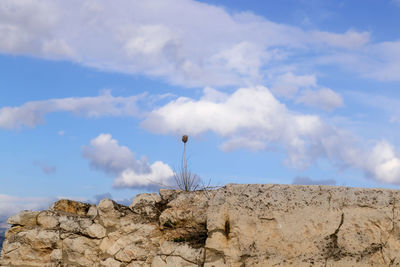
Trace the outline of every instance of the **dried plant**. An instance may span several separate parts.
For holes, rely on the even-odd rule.
[[[174,171],[174,176],[175,182],[178,188],[185,191],[194,191],[198,189],[199,189],[200,179],[201,178],[197,175],[192,173],[191,172],[188,168],[188,162],[186,154],[186,143],[188,142],[188,138],[187,134],[182,136],[182,141],[184,145],[181,164],[180,170],[178,172]]]

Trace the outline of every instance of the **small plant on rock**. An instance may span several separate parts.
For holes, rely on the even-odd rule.
[[[187,135],[183,135],[182,137],[182,141],[184,145],[181,164],[180,170],[178,172],[174,172],[174,176],[175,182],[178,188],[185,191],[194,191],[198,189],[200,184],[200,179],[198,175],[191,173],[191,172],[188,168],[188,163],[186,153],[186,145],[188,141],[188,137]]]

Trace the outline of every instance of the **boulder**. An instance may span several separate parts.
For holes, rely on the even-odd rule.
[[[25,210],[15,215],[10,217],[7,221],[7,223],[12,225],[29,226],[35,226],[37,223],[37,217],[39,213],[38,211],[29,211]]]
[[[54,203],[50,208],[50,210],[55,211],[61,211],[78,215],[86,215],[88,211],[91,206],[90,204],[80,202],[66,199],[61,199]]]

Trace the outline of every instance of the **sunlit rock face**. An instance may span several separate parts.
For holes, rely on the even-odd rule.
[[[0,266],[203,266],[359,266],[394,266],[400,264],[400,191],[377,189],[319,186],[267,185],[240,185],[230,184],[217,190],[189,192],[174,190],[161,190],[159,194],[142,194],[137,196],[129,207],[118,204],[108,199],[102,200],[97,206],[68,200],[59,200],[49,210],[38,212],[24,211],[7,219],[12,226],[6,233],[0,262]]]

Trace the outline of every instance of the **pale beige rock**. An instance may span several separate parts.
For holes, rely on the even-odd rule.
[[[97,238],[101,239],[101,238],[105,237],[106,233],[106,229],[102,226],[99,224],[94,223],[88,227],[86,231],[89,236],[93,238]]]
[[[139,246],[140,245],[134,244],[130,244],[120,250],[116,253],[115,258],[120,261],[128,263],[132,261],[133,260],[137,260],[142,261],[146,260],[149,255],[149,253],[148,248]]]
[[[37,221],[38,225],[46,229],[51,229],[56,228],[59,224],[58,216],[53,212],[47,211],[42,211],[44,212],[40,212],[37,217]]]
[[[197,265],[201,265],[203,261],[204,257],[204,249],[202,248],[194,248],[185,243],[169,242],[167,241],[162,244],[160,248],[159,255],[171,256],[175,256],[180,258],[185,261],[184,262],[193,264]]]
[[[60,218],[59,216],[60,228],[63,230],[67,232],[77,233],[82,231],[78,220],[76,217],[68,216],[61,216]]]
[[[79,264],[85,266],[92,266],[99,265],[100,260],[99,257],[99,251],[98,246],[99,248],[100,241],[77,235],[72,235],[62,241],[62,248],[67,261],[74,264]]]
[[[121,235],[120,236],[119,232],[112,232],[114,233],[110,233],[107,237],[103,238],[100,244],[99,249],[104,253],[106,253],[110,255],[113,255],[118,252],[119,248],[114,245],[120,237]]]
[[[62,249],[55,249],[51,252],[50,257],[53,262],[57,262],[62,260]]]
[[[148,267],[153,266],[149,263],[148,263],[141,261],[134,261],[125,266],[128,267]]]
[[[154,194],[143,194],[134,199],[130,208],[108,199],[101,201],[98,206],[64,200],[53,205],[51,210],[38,213],[26,212],[9,219],[13,226],[7,231],[0,262],[0,266],[122,266],[130,267],[191,266],[219,267],[270,266],[400,266],[400,191],[391,190],[320,186],[264,185],[234,185],[230,184],[215,191],[184,192],[175,190],[160,190],[160,197]]]
[[[102,221],[104,226],[107,227],[116,227],[119,223],[120,218],[126,214],[122,214],[122,212],[118,209],[122,206],[119,205],[115,202],[109,199],[105,199],[101,201],[100,202],[98,206],[98,211],[100,218]]]
[[[210,262],[210,266],[220,258],[219,262],[225,262],[228,267],[242,261],[246,266],[261,266],[267,262],[271,264],[290,265],[298,266],[303,263],[321,265],[332,261],[338,266],[343,266],[342,263],[357,266],[373,265],[380,266],[384,264],[381,249],[390,235],[391,225],[398,223],[398,218],[393,218],[393,202],[399,195],[399,191],[358,189],[334,187],[308,186],[258,185],[228,185],[223,191],[219,190],[213,199],[209,203],[209,207],[207,214],[207,226],[209,234],[206,244],[206,250],[210,250],[214,255],[206,252],[207,257],[206,262]],[[395,244],[399,244],[399,237]],[[395,250],[394,245],[390,250]]]
[[[88,211],[87,214],[87,215],[93,219],[97,217],[98,215],[98,210],[96,206],[91,206]]]
[[[103,261],[102,260],[100,266],[109,267],[120,267],[122,263],[112,258],[109,258]]]
[[[143,216],[147,216],[151,219],[156,219],[159,215],[161,211],[160,210],[158,203],[160,203],[161,199],[159,195],[154,193],[152,194],[140,194],[135,197],[129,207],[135,212],[142,215]]]
[[[33,226],[37,224],[37,217],[39,213],[38,211],[29,211],[25,210],[15,215],[10,217],[7,221],[8,224],[14,225],[29,226]]]

